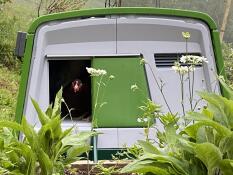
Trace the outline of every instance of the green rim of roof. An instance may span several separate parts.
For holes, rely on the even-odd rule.
[[[28,31],[29,35],[35,33],[37,28],[42,24],[48,22],[56,20],[60,20],[73,18],[82,17],[89,17],[103,15],[125,15],[129,14],[142,15],[150,15],[167,16],[171,16],[182,17],[198,19],[203,21],[211,28],[209,29],[216,30],[217,26],[213,19],[208,15],[204,13],[195,11],[182,10],[178,9],[155,8],[151,8],[139,7],[141,8],[135,7],[130,7],[124,8],[126,7],[121,7],[119,8],[112,8],[94,9],[90,9],[74,11],[68,12],[58,13],[42,16],[36,19],[31,25]]]

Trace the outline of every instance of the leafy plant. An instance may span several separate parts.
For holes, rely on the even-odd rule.
[[[114,166],[112,166],[108,167],[104,166],[103,162],[98,162],[98,164],[97,164],[93,167],[99,171],[100,172],[95,175],[107,175],[118,174],[119,172],[119,168],[118,170],[116,165]]]
[[[232,63],[233,57],[233,44],[231,43],[223,43],[222,46],[223,56],[225,65],[225,69],[227,78],[228,79],[230,84],[232,84],[233,82],[233,61]]]
[[[2,137],[0,141],[1,145],[1,152],[4,156],[2,157],[6,160],[0,160],[0,164],[1,166],[0,170],[7,171],[8,174],[18,174],[31,175],[36,174],[49,175],[58,173],[59,174],[64,174],[64,166],[79,159],[81,154],[89,151],[91,148],[87,142],[91,136],[95,135],[95,132],[80,132],[77,134],[72,133],[74,126],[62,132],[61,124],[62,120],[60,114],[61,114],[62,90],[60,90],[57,95],[54,104],[54,108],[50,105],[46,111],[47,112],[43,112],[36,101],[32,99],[32,102],[38,114],[38,117],[42,126],[37,133],[32,126],[28,124],[25,118],[23,117],[21,125],[15,122],[7,121],[1,121],[0,126],[2,128],[7,127],[12,129],[15,131],[21,131],[25,137],[23,142],[18,141],[15,137]],[[7,164],[3,163],[7,160]]]
[[[122,169],[121,173],[133,172],[146,174],[151,173],[157,175],[185,175],[183,174],[192,175],[229,175],[233,173],[233,146],[232,148],[233,140],[233,102],[230,98],[233,97],[233,91],[228,87],[228,92],[230,95],[228,99],[216,94],[205,92],[199,92],[200,97],[204,99],[208,103],[207,107],[202,109],[202,112],[191,112],[186,114],[187,120],[192,121],[189,125],[184,128],[181,128],[177,117],[172,114],[161,115],[159,118],[165,130],[157,132],[158,141],[158,145],[154,145],[149,141],[139,141],[138,144],[143,150],[143,156],[134,161]],[[226,87],[225,81],[220,81],[225,87]]]

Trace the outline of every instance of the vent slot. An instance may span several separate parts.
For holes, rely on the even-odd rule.
[[[179,60],[182,55],[186,55],[186,53],[167,53],[165,54],[154,54],[155,62],[156,66],[159,67],[164,68],[168,67],[172,67],[173,66],[175,62],[179,61]],[[188,55],[202,56],[201,55],[200,53],[188,53]],[[181,62],[179,63],[183,66],[187,66],[190,64],[181,63]],[[201,67],[201,65],[196,65],[196,67]]]

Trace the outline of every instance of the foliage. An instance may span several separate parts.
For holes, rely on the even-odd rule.
[[[0,121],[0,127],[3,128],[4,133],[0,135],[1,154],[3,155],[0,161],[0,170],[9,172],[7,174],[22,174],[27,175],[40,174],[44,175],[59,174],[64,174],[64,166],[79,159],[80,154],[90,151],[90,147],[87,142],[91,136],[96,134],[93,132],[80,132],[77,134],[72,134],[74,128],[72,127],[62,132],[61,124],[62,120],[60,115],[61,113],[60,109],[62,98],[62,91],[60,90],[57,95],[55,100],[54,107],[49,106],[45,113],[40,109],[38,104],[32,98],[32,102],[38,114],[38,117],[42,126],[37,133],[32,126],[28,124],[24,117],[21,124],[15,122],[5,121]],[[12,129],[15,131],[21,131],[25,137],[23,142],[18,141],[17,139],[10,134],[9,130],[3,127],[7,127]],[[11,136],[4,137],[7,134]]]
[[[21,5],[19,5],[15,2],[13,3],[5,4],[0,12],[0,64],[1,64],[7,67],[11,70],[16,70],[18,71],[20,69],[21,63],[14,55],[14,50],[16,41],[16,37],[17,31],[25,31],[28,27],[29,23],[31,22],[33,17],[32,12],[34,10],[24,6],[24,2],[22,0]]]
[[[10,68],[15,67],[17,64],[16,58],[13,55],[13,49],[15,32],[15,24],[17,19],[13,17],[13,18],[4,15],[4,13],[0,13],[0,64],[4,64],[6,66]]]
[[[118,174],[119,172],[119,168],[118,170],[117,166],[113,166],[107,167],[104,166],[103,162],[99,161],[101,162],[98,162],[98,164],[96,164],[93,168],[98,170],[100,172],[95,175],[107,175]]]
[[[38,16],[40,16],[40,12],[41,10],[43,14],[47,14],[56,13],[67,11],[73,10],[77,10],[84,6],[87,0],[55,0],[57,1],[51,0],[40,0],[38,6]]]
[[[177,117],[171,114],[159,116],[160,120],[164,127],[164,131],[158,131],[157,136],[159,139],[159,144],[156,146],[152,145],[150,141],[139,141],[139,145],[143,150],[143,156],[123,168],[121,172],[126,173],[126,172],[147,173],[166,175],[185,175],[183,174],[192,175],[230,175],[233,171],[233,146],[232,148],[233,140],[233,101],[231,100],[216,94],[205,92],[199,92],[199,94],[209,105],[199,113],[195,112],[186,113],[186,117],[191,123],[183,129],[179,126]],[[229,95],[233,96],[233,91],[231,91]]]
[[[7,2],[11,2],[11,0],[0,0],[0,5],[3,5],[7,3]]]
[[[222,46],[223,56],[225,63],[225,68],[227,79],[228,79],[230,84],[232,84],[233,82],[233,44],[227,43],[223,43]]]
[[[13,71],[9,71],[8,69],[4,67],[0,64],[0,119],[12,120],[14,117],[15,110],[17,97],[19,82],[19,78],[20,78],[17,72]]]

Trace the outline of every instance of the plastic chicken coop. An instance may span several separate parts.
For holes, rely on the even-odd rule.
[[[32,23],[27,33],[19,33],[16,51],[19,56],[23,57],[23,69],[16,114],[16,120],[20,122],[23,114],[34,127],[40,127],[36,112],[29,98],[35,99],[44,110],[52,103],[58,90],[68,82],[86,71],[86,67],[92,67],[107,70],[108,75],[114,75],[114,79],[110,81],[104,91],[100,93],[106,103],[96,115],[97,130],[101,132],[97,139],[96,147],[100,156],[102,151],[110,151],[123,148],[124,145],[132,145],[139,139],[143,139],[143,125],[136,120],[143,113],[138,107],[144,105],[145,99],[149,98],[162,106],[162,111],[169,112],[155,80],[162,80],[164,85],[163,90],[172,111],[180,113],[182,109],[180,103],[180,87],[179,78],[172,68],[177,58],[187,53],[207,57],[209,62],[195,68],[195,90],[204,90],[212,92],[221,93],[221,89],[216,79],[216,73],[224,73],[219,34],[216,24],[208,15],[198,12],[169,9],[141,8],[110,8],[104,9],[83,10],[49,15],[40,17]],[[97,98],[94,94],[98,91],[98,80],[86,74],[90,86],[89,92],[91,115],[95,104]],[[74,121],[80,130],[91,130],[93,125],[91,120],[82,121],[66,118],[63,123],[64,129],[73,125]],[[185,46],[186,42],[182,35],[185,30],[191,34],[188,44],[188,50]],[[141,90],[133,92],[131,88],[135,83]],[[144,58],[147,64],[141,66],[140,59]],[[189,105],[186,100],[183,105]],[[184,91],[186,96],[188,92]]]

